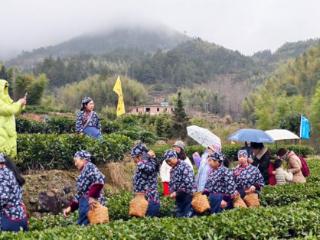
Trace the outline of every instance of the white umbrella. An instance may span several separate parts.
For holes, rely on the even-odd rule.
[[[221,146],[221,139],[210,131],[211,130],[194,125],[190,126],[188,126],[187,129],[188,136],[190,137],[202,146],[207,147],[214,144],[217,144]]]
[[[265,131],[274,141],[284,140],[301,139],[296,134],[288,130],[282,129],[271,129],[273,130],[269,130]]]

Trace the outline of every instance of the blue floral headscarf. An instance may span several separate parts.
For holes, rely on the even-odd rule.
[[[242,156],[247,157],[249,156],[247,150],[243,149],[242,149],[238,151],[238,158]]]
[[[164,155],[164,160],[166,161],[170,159],[177,158],[178,158],[177,153],[173,150],[167,150]]]
[[[74,158],[78,158],[83,159],[89,161],[91,161],[91,154],[87,151],[83,150],[79,150],[81,151],[77,151],[74,155]]]
[[[139,143],[133,147],[131,151],[131,157],[136,157],[144,154],[145,153],[149,152],[148,151],[147,146],[146,148],[145,144],[141,143]]]
[[[223,162],[224,161],[224,157],[222,153],[217,152],[213,152],[215,153],[209,154],[207,158],[209,159],[216,160],[220,162]]]
[[[89,97],[84,97],[81,102],[82,106],[84,104],[90,103],[88,102],[93,101],[93,99]]]

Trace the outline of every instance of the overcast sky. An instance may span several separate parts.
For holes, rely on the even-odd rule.
[[[302,40],[320,37],[320,0],[314,0],[112,0],[1,0],[0,11],[1,34],[0,39],[0,57],[16,51],[27,50],[61,42],[81,34],[103,28],[113,27],[126,22],[151,23],[150,22],[163,24],[192,36],[197,36],[209,41],[241,52],[248,55],[260,50],[267,49],[275,50],[285,42]]]

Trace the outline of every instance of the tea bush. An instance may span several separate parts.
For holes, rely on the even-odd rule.
[[[307,156],[308,155],[313,155],[315,151],[312,147],[304,145],[281,145],[281,147],[284,147],[293,151],[299,155]],[[241,148],[241,145],[233,144],[224,144],[222,148],[222,151],[227,158],[231,160],[235,160],[236,159],[238,150]],[[198,152],[201,154],[204,152],[205,148],[199,145],[194,145],[190,146],[186,146],[186,153],[190,159],[192,159],[192,155],[194,152]],[[171,146],[166,144],[164,145],[159,145],[149,147],[152,148],[155,152],[157,156],[162,156],[165,150],[166,150],[172,147]],[[271,152],[272,156],[273,154],[274,156],[279,148],[274,145],[267,146]]]
[[[312,201],[307,200],[303,202],[295,203],[289,206],[277,207],[270,207],[255,209],[237,209],[228,211],[221,214],[210,216],[180,219],[168,217],[164,218],[158,218],[132,219],[128,221],[119,220],[113,221],[108,224],[98,225],[86,227],[81,227],[73,225],[64,227],[64,226],[51,227],[43,228],[25,233],[21,232],[17,234],[13,233],[1,233],[0,239],[156,239],[179,239],[183,240],[190,239],[253,239],[288,238],[310,236],[320,236],[319,232],[320,228],[320,200]]]
[[[282,207],[301,202],[301,203],[306,201],[311,202],[311,200],[316,201],[320,200],[320,195],[318,187],[320,181],[314,178],[312,179],[308,179],[308,184],[296,184],[280,186],[269,186],[264,188],[260,195],[262,205],[269,208],[274,207]],[[129,203],[133,196],[131,192],[124,191],[116,194],[107,193],[108,204],[110,218],[112,221],[119,220],[129,220],[130,218],[128,215],[129,207]],[[48,226],[52,227],[65,226],[76,223],[76,214],[69,219],[64,219],[61,215],[55,216],[51,215],[40,219],[42,220],[31,218],[30,225],[31,230],[45,230]],[[169,198],[165,197],[161,197],[161,202],[160,217],[172,217],[174,210],[174,202]],[[312,171],[312,174],[319,174],[318,169],[320,168],[319,164],[319,160],[309,160],[308,162]],[[38,223],[42,222],[42,224]]]
[[[93,156],[93,162],[97,164],[105,163],[109,161],[118,161],[122,159],[125,153],[129,151],[133,143],[131,139],[126,136],[113,133],[114,134],[104,135],[101,141],[96,140],[88,137],[75,134],[63,134],[59,135],[55,134],[22,134],[18,135],[17,144],[18,142],[18,158],[17,162],[19,167],[23,170],[32,169],[69,169],[73,164],[73,156],[75,152],[82,149],[90,152]]]
[[[150,142],[154,141],[156,137],[147,131],[143,131],[139,133],[134,132],[135,136],[128,134],[128,131],[120,131],[124,134],[115,133],[104,135],[102,141],[98,141],[94,139],[76,134],[19,134],[17,139],[18,149],[18,165],[22,170],[33,169],[68,169],[73,164],[72,159],[73,154],[80,149],[85,149],[89,151],[93,154],[95,163],[99,164],[108,162],[109,161],[118,161],[122,159],[125,153],[128,153],[133,145],[133,140],[138,139],[148,140]],[[236,155],[237,151],[240,147],[239,145],[224,145],[223,150],[224,154],[231,159]],[[308,155],[313,153],[313,149],[307,146],[287,146],[289,149]],[[186,147],[186,153],[192,160],[192,153],[196,151],[200,153],[204,152],[204,147],[197,145]],[[169,145],[151,146],[157,156],[161,158],[165,150],[171,147]],[[276,148],[271,148],[271,151],[275,152]]]

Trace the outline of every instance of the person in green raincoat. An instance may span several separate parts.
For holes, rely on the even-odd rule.
[[[16,130],[15,115],[19,113],[26,104],[26,96],[22,98],[15,102],[10,98],[8,90],[9,85],[7,81],[0,79],[0,152],[1,152],[13,158],[15,158],[17,154],[17,142],[16,144],[17,135]]]

